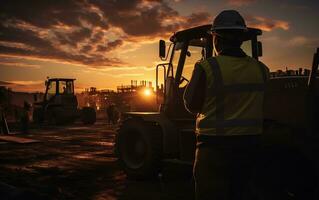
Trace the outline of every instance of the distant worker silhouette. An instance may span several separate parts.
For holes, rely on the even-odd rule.
[[[184,100],[185,106],[191,113],[197,113],[196,126],[196,133],[197,143],[194,167],[195,193],[197,200],[232,200],[250,199],[244,196],[246,182],[249,176],[249,171],[253,161],[263,127],[263,113],[264,85],[268,77],[269,70],[265,65],[251,57],[247,56],[241,48],[245,34],[247,34],[247,28],[243,18],[236,10],[225,10],[216,16],[212,25],[213,45],[215,57],[211,57],[196,63],[192,77],[184,93]]]
[[[28,134],[29,130],[29,124],[30,120],[29,118],[29,114],[31,107],[31,105],[26,101],[24,101],[24,104],[20,119],[21,128],[21,132],[25,134]]]
[[[67,89],[64,85],[63,90],[63,94],[67,94],[68,92],[67,93]]]
[[[109,105],[106,110],[107,111],[108,121],[109,124],[112,125],[116,124],[116,109],[114,104],[113,103]]]

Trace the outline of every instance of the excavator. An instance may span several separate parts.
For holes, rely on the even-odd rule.
[[[178,162],[184,165],[192,166],[194,160],[196,145],[195,132],[195,116],[187,112],[183,103],[183,94],[191,76],[192,69],[197,61],[214,56],[211,31],[211,25],[204,25],[176,32],[171,36],[169,45],[163,40],[159,40],[159,56],[164,63],[156,65],[156,87],[158,88],[159,80],[163,80],[164,88],[159,108],[159,112],[130,112],[124,113],[121,125],[116,133],[115,144],[115,152],[122,167],[129,178],[140,179],[155,177],[160,173],[165,162]],[[277,75],[273,72],[266,86],[264,105],[264,126],[263,143],[257,160],[255,169],[252,173],[252,184],[255,192],[259,199],[267,199],[267,194],[275,194],[276,198],[283,199],[313,199],[318,193],[319,158],[316,152],[319,152],[319,141],[318,125],[315,120],[319,110],[317,104],[319,95],[318,66],[319,55],[318,48],[314,56],[312,70],[299,70]],[[257,60],[262,56],[262,44],[258,39],[262,34],[261,29],[249,28],[242,46],[246,54]]]

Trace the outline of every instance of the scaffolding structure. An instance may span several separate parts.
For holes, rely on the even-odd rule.
[[[147,87],[153,90],[155,89],[152,87],[152,83],[153,82],[144,80],[140,81],[140,83],[139,85],[137,80],[131,80],[131,85],[122,85],[117,87],[117,92],[120,93],[124,93],[135,92],[139,90]]]

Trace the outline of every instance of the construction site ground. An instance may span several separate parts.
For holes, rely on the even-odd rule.
[[[170,164],[164,165],[162,173],[159,177],[153,180],[143,181],[137,181],[129,180],[121,169],[113,153],[114,137],[114,127],[107,125],[104,121],[99,121],[95,125],[89,126],[85,126],[79,123],[73,125],[57,127],[51,126],[45,126],[29,130],[29,134],[15,134],[14,137],[32,139],[19,143],[15,141],[0,139],[0,199],[10,196],[19,199],[121,199],[126,200],[141,199],[161,199],[165,200],[184,199],[193,199],[193,182],[190,170],[182,166],[175,164]]]

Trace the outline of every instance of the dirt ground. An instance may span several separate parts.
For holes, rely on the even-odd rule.
[[[37,140],[38,142],[26,144],[21,144],[3,141],[0,140],[0,199],[118,199],[122,200],[141,199],[161,199],[165,200],[184,199],[193,199],[193,184],[190,172],[181,166],[165,166],[161,176],[157,180],[149,181],[135,181],[127,180],[125,175],[119,166],[113,152],[114,129],[103,122],[98,122],[92,126],[85,126],[78,124],[61,127],[44,127],[36,129],[32,129],[28,135],[16,135],[19,137],[29,138]]]

